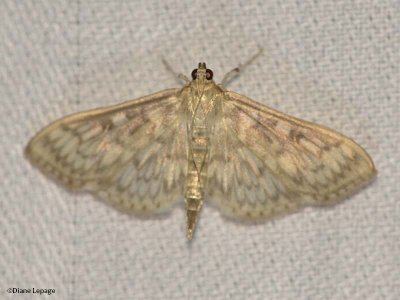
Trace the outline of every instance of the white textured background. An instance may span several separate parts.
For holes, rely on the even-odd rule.
[[[0,11],[0,299],[44,299],[34,295],[8,294],[6,288],[54,288],[57,292],[47,299],[400,299],[400,173],[399,168],[400,122],[400,1],[381,0],[299,1],[177,1],[79,0],[0,0]],[[342,204],[326,210],[310,209],[274,222],[253,226],[227,221],[216,210],[205,205],[194,241],[190,246],[185,239],[185,212],[178,207],[165,218],[142,220],[122,214],[87,195],[69,193],[44,177],[23,158],[23,147],[40,128],[63,115],[78,111],[116,103],[178,85],[160,62],[164,55],[177,69],[189,75],[200,59],[206,61],[217,79],[255,52],[258,45],[265,47],[264,55],[246,70],[229,88],[284,112],[323,124],[346,134],[364,146],[374,159],[380,176],[373,184]]]

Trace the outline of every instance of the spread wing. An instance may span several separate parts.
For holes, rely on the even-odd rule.
[[[120,209],[141,212],[160,211],[172,205],[179,195],[183,195],[187,157],[186,132],[181,121],[180,100],[176,97],[177,89],[171,89],[114,106],[70,115],[57,121],[41,130],[28,144],[25,153],[31,162],[46,174],[51,176],[68,188],[76,190],[86,190],[98,195]]]
[[[368,154],[352,140],[329,129],[275,111],[245,97],[232,92],[226,92],[221,116],[215,125],[214,138],[211,145],[208,186],[208,196],[228,215],[249,219],[268,218],[293,212],[309,205],[319,206],[338,202],[369,182],[377,174],[374,165]]]

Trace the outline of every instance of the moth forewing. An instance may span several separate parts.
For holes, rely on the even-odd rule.
[[[182,193],[185,181],[187,158],[185,133],[179,120],[180,100],[177,96],[178,89],[169,89],[135,100],[106,108],[95,109],[71,115],[54,122],[40,131],[29,143],[25,150],[26,155],[33,165],[68,188],[79,190],[88,190],[104,199],[121,210],[144,213],[163,211],[172,205]]]
[[[376,169],[369,155],[360,146],[350,139],[334,131],[318,125],[292,117],[271,109],[248,98],[232,92],[226,92],[227,101],[223,105],[224,116],[219,127],[218,139],[213,146],[210,168],[214,171],[209,179],[210,185],[210,197],[229,215],[250,219],[269,218],[293,212],[309,205],[325,205],[338,202],[368,183],[376,174]],[[223,166],[229,164],[234,165],[229,172],[224,171]],[[226,182],[231,182],[230,187],[226,189]],[[228,194],[225,198],[222,194]]]

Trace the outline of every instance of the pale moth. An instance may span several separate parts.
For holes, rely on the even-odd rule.
[[[213,202],[227,215],[243,219],[268,219],[297,211],[306,206],[323,206],[340,201],[371,181],[377,173],[373,162],[365,150],[349,138],[330,129],[286,115],[224,88],[226,84],[259,54],[226,75],[220,85],[213,82],[213,72],[202,62],[192,73],[192,81],[180,73],[179,78],[187,81],[183,88],[169,89],[118,105],[76,113],[58,120],[41,130],[28,144],[25,151],[26,157],[42,171],[70,189],[92,192],[121,210],[138,213],[153,213],[167,211],[181,196],[185,198],[187,214],[187,239],[192,239],[198,217],[204,200]]]

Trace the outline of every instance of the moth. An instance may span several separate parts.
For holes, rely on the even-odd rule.
[[[213,72],[202,62],[192,73],[192,81],[181,75],[187,82],[183,88],[173,88],[117,105],[73,114],[56,121],[43,129],[30,141],[25,150],[26,157],[43,172],[71,190],[88,191],[104,199],[117,208],[134,213],[156,213],[166,211],[181,197],[185,198],[187,217],[187,239],[192,239],[195,228],[204,200],[215,203],[223,213],[236,218],[253,220],[268,219],[297,211],[307,206],[324,206],[339,202],[371,181],[377,173],[373,162],[365,150],[349,138],[330,129],[292,117],[267,107],[235,92],[227,91],[223,84],[216,84],[213,79]],[[240,72],[242,65],[227,74],[222,83],[229,81]]]

